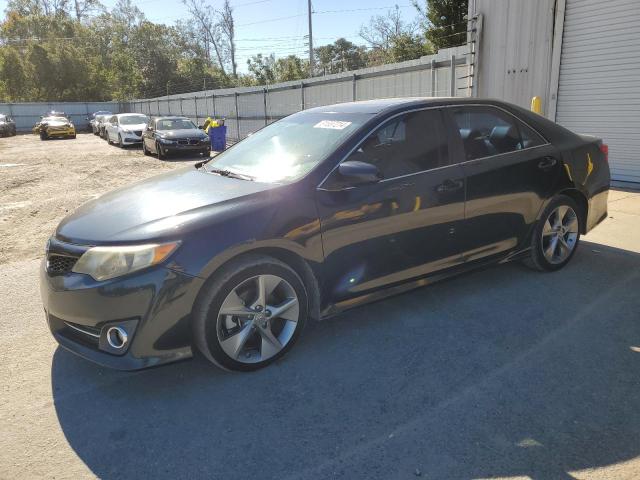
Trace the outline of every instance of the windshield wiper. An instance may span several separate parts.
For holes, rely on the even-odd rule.
[[[205,168],[207,172],[231,178],[235,178],[244,180],[253,181],[255,180],[255,177],[248,175],[232,171],[226,169],[222,169],[217,167],[212,166],[207,169]]]

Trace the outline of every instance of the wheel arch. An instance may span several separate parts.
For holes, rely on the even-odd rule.
[[[219,272],[230,265],[248,256],[266,256],[274,258],[284,263],[291,268],[299,275],[305,286],[309,302],[309,318],[316,320],[320,320],[321,316],[320,312],[321,298],[321,294],[318,280],[313,270],[307,261],[298,254],[285,248],[277,247],[264,246],[241,252],[226,259],[216,267],[214,271],[207,277],[205,282],[202,284],[194,302],[194,308],[200,297],[207,289],[210,284],[216,279]]]
[[[582,192],[577,189],[573,188],[569,188],[558,192],[558,195],[564,195],[569,197],[574,200],[581,210],[580,221],[580,233],[585,235],[587,228],[588,208],[588,201],[586,196]]]

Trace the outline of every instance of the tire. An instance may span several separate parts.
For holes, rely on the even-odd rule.
[[[156,150],[157,156],[159,160],[163,160],[167,158],[167,156],[166,152],[164,152],[159,142],[156,142]]]
[[[147,149],[144,140],[142,142],[142,147],[143,153],[145,156],[149,156],[150,154],[150,153]]]
[[[211,362],[225,369],[237,371],[253,371],[264,367],[280,358],[290,350],[303,331],[308,315],[308,296],[303,282],[294,270],[286,264],[274,258],[261,255],[247,255],[231,262],[219,272],[206,284],[194,305],[192,327],[194,342],[199,351]],[[232,294],[244,290],[246,306],[237,307],[250,313],[248,318],[232,315],[220,316],[220,310],[229,298],[242,299]],[[259,283],[258,277],[265,278],[264,283],[273,286],[272,293],[268,295],[262,310],[257,306],[256,293]],[[230,347],[229,343],[223,345],[223,340],[242,339],[243,332],[246,340],[238,350],[235,358],[228,353]],[[281,316],[270,316],[269,302],[274,302],[278,307],[287,306]],[[229,334],[229,324],[236,333]],[[298,319],[296,321],[283,318],[285,316]],[[277,339],[275,343],[266,338]]]
[[[118,134],[118,144],[119,148],[123,149],[124,147],[124,145],[122,139],[121,134]]]
[[[48,139],[48,136],[46,132],[45,131],[41,131],[40,134],[40,139],[43,141]]]
[[[534,229],[531,245],[531,254],[525,263],[532,268],[539,271],[556,271],[568,264],[578,248],[580,237],[580,226],[583,220],[584,213],[573,199],[565,195],[559,195],[553,199],[545,209]],[[563,229],[559,230],[559,218]]]

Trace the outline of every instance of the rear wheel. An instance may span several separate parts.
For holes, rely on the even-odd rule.
[[[570,261],[578,246],[580,235],[581,210],[573,199],[564,195],[560,195],[551,201],[545,210],[534,230],[532,242],[531,257],[527,263],[534,268],[541,271],[553,271],[561,269]]]
[[[249,371],[264,367],[282,356],[293,346],[305,325],[307,314],[307,294],[303,282],[293,269],[276,259],[265,256],[251,255],[234,262],[223,269],[200,297],[194,309],[193,328],[196,345],[206,358],[217,365],[230,370]]]

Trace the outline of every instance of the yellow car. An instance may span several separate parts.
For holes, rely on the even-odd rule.
[[[39,134],[42,141],[51,138],[56,138],[60,137],[71,138],[76,138],[76,131],[74,125],[68,118],[61,116],[45,116],[37,123],[36,123],[32,130],[34,134]]]

